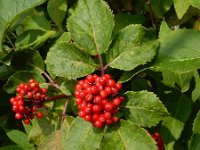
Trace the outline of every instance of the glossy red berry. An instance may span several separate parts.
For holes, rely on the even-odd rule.
[[[43,113],[42,112],[38,112],[37,114],[37,118],[41,119],[43,117]]]

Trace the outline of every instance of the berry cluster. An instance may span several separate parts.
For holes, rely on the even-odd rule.
[[[76,86],[75,88],[75,92],[74,93],[76,98],[76,102],[78,105],[79,112],[78,115],[82,118],[83,118],[87,121],[92,122],[95,127],[100,128],[104,127],[106,123],[107,124],[112,124],[118,121],[118,117],[114,116],[118,113],[118,108],[121,103],[125,100],[124,97],[118,95],[118,91],[122,88],[122,84],[121,83],[117,83],[113,80],[109,74],[106,74],[102,76],[99,76],[95,74],[93,75],[88,75],[84,80],[80,80]]]
[[[165,150],[164,145],[163,139],[162,138],[158,132],[154,132],[156,133],[151,134],[151,136],[156,142],[158,149],[159,150]]]
[[[23,119],[25,124],[29,124],[31,119],[33,119],[36,115],[40,120],[43,116],[42,112],[37,112],[39,108],[41,108],[43,105],[44,100],[46,99],[47,89],[45,88],[40,88],[39,83],[34,80],[35,79],[30,79],[28,84],[24,83],[22,83],[16,88],[17,96],[10,99],[10,103],[12,104],[12,109],[14,113],[15,111],[15,117],[18,121],[19,120]]]

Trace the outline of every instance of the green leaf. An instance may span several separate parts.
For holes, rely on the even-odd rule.
[[[51,48],[50,49],[47,55],[46,62],[48,71],[56,75],[56,76],[65,77],[69,79],[74,79],[79,78],[91,73],[95,70],[95,65],[92,59],[88,56],[83,53],[76,47],[72,44],[65,43],[63,42],[64,43],[59,43],[54,46]]]
[[[15,52],[12,58],[11,62],[11,66],[16,70],[34,70],[39,73],[44,70],[44,63],[42,57],[41,57],[39,52],[34,50],[29,50],[28,49],[24,50]]]
[[[199,46],[200,48],[200,43],[198,39],[200,38],[200,32],[193,30],[180,29],[175,31],[170,32],[166,35],[163,38],[159,39],[161,44],[160,45],[158,56],[155,63],[152,67],[154,69],[158,71],[165,71],[167,70],[173,72],[177,74],[186,73],[191,71],[195,71],[196,69],[200,68],[199,63],[200,65],[200,51]]]
[[[107,50],[110,43],[110,40],[112,32],[114,25],[113,16],[107,4],[102,0],[80,0],[82,1],[78,1],[75,12],[71,15],[68,21],[67,27],[70,33],[72,38],[80,48],[85,50],[88,54],[95,55],[99,53],[102,53]]]
[[[6,31],[9,27],[9,26],[13,20],[16,20],[20,15],[29,10],[45,2],[47,0],[28,0],[30,1],[25,0],[21,0],[20,2],[17,0],[1,0],[0,3],[0,36],[0,53],[2,50],[2,45],[3,39],[5,35]],[[9,9],[9,14],[8,12]]]
[[[200,9],[200,1],[198,0],[184,0],[186,1],[178,0],[172,0],[174,1],[174,5],[176,13],[177,13],[178,19],[181,19],[183,16],[187,11],[190,5],[192,5],[192,6],[197,8]]]
[[[128,103],[127,101],[126,108],[127,108],[126,115],[125,117],[129,119],[133,122],[141,126],[148,127],[154,126],[162,120],[168,115],[168,113],[166,109],[162,103],[156,95],[150,92],[145,91],[135,92],[130,91],[125,93],[126,97],[127,96]]]
[[[143,24],[145,22],[145,18],[144,15],[140,14],[133,15],[133,14],[124,13],[120,13],[118,14],[117,14],[114,16],[115,24],[113,31],[115,34],[123,28],[129,25],[134,24]]]
[[[55,132],[55,127],[53,124],[52,126],[50,122],[47,118],[43,118],[39,120],[37,119],[35,119],[31,121],[32,125],[32,128],[28,135],[28,138],[30,142],[35,144],[38,145],[48,136],[49,136]]]
[[[159,44],[158,43],[156,39],[155,32],[152,30],[148,30],[145,28],[139,25],[130,25],[120,31],[113,42],[107,58],[110,65],[110,67],[122,70],[126,70],[127,71],[131,70],[140,65],[143,65],[152,60],[156,53]]]
[[[200,111],[198,112],[193,124],[193,133],[198,134],[200,134]]]
[[[163,1],[157,0],[151,0],[150,3],[151,1],[151,5],[154,13],[156,17],[160,18],[163,17],[163,16],[170,8],[172,4],[173,0],[161,0]]]
[[[101,140],[102,140],[103,136],[103,131],[100,129],[94,128],[92,124],[88,122],[81,118],[75,118],[72,123],[70,128],[69,129],[68,133],[64,138],[63,136],[63,141],[65,141],[63,144],[63,148],[65,149],[82,150],[94,150],[99,149]]]
[[[32,78],[33,78],[38,82],[40,83],[45,82],[44,78],[42,77],[43,76],[35,72],[27,71],[19,71],[15,73],[11,76],[10,77],[7,82],[4,86],[4,90],[8,93],[10,93],[10,94],[15,92],[16,87],[19,86],[20,83],[25,82],[29,82],[27,81],[31,79]]]
[[[70,81],[71,80],[67,80],[61,84],[61,91],[66,95],[72,95],[75,90],[75,86],[76,82],[72,80]]]
[[[71,38],[69,32],[64,32],[55,42],[55,44],[62,43],[62,42],[69,43]]]
[[[193,71],[189,71],[184,73],[175,73],[171,71],[165,70],[167,71],[164,71],[162,72],[163,76],[163,81],[162,81],[165,85],[173,87],[175,87],[175,85],[177,85],[181,88],[181,92],[185,92],[189,90],[190,86],[190,83],[193,77],[194,73]]]
[[[200,148],[200,141],[199,143],[200,139],[200,134],[196,134],[192,136],[191,144],[190,145],[190,149],[188,150],[199,150]]]
[[[31,30],[38,30],[47,31],[51,29],[51,25],[49,21],[46,17],[45,15],[46,15],[44,11],[39,11],[35,9],[32,10],[28,12],[30,13],[24,18],[22,19],[24,20],[20,20],[20,26],[17,27],[16,30],[17,35],[20,35],[26,31]]]
[[[7,80],[7,76],[8,78],[10,74],[11,76],[12,71],[12,68],[10,66],[2,64],[0,64],[0,79],[3,80]]]
[[[8,146],[4,146],[0,148],[0,150],[24,150],[24,149],[17,145],[6,145]]]
[[[62,28],[62,23],[65,17],[67,9],[67,1],[65,0],[49,0],[47,6],[47,10],[50,17],[55,23],[59,28]]]
[[[195,102],[200,96],[200,91],[199,93],[200,89],[200,78],[198,72],[199,71],[195,71],[194,75],[195,83],[195,87],[193,91],[192,92],[192,100]]]
[[[42,142],[38,147],[38,150],[60,150],[61,148],[61,136],[62,134],[60,130],[59,130],[55,132],[51,135],[46,137],[45,138]]]
[[[25,31],[24,33],[17,37],[15,44],[16,46],[16,50],[19,50],[31,48],[35,49],[43,45],[51,36],[55,34],[55,31],[52,30],[44,32],[45,31],[39,30],[27,30],[29,31]]]
[[[161,39],[165,37],[165,35],[168,35],[170,31],[171,33],[172,31],[169,27],[167,23],[164,21],[163,20],[160,26],[159,37],[159,39]]]
[[[122,120],[121,122],[120,120],[120,126],[110,127],[108,127],[108,129],[104,135],[104,137],[101,143],[101,150],[139,150],[137,149],[146,150],[155,150],[157,149],[157,145],[156,147],[155,142],[146,131],[142,128],[130,122]]]
[[[29,143],[28,138],[26,134],[18,130],[12,130],[8,132],[7,131],[7,135],[10,139],[21,147],[25,149],[34,149],[34,145]]]
[[[183,95],[179,96],[176,93],[174,97],[172,94],[172,98],[169,99],[170,107],[169,109],[171,116],[164,118],[163,122],[162,123],[161,132],[160,132],[165,142],[166,150],[169,150],[174,149],[174,144],[176,140],[178,140],[181,135],[181,133],[184,128],[185,123],[187,120],[191,112],[192,106],[192,100]]]
[[[173,0],[174,2],[174,7],[176,12],[179,19],[181,19],[183,16],[187,11],[190,5],[190,1],[188,0],[183,1],[181,0]]]

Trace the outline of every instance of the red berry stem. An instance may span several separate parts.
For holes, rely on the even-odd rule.
[[[61,88],[49,75],[47,72],[43,71],[42,72],[42,73],[49,81],[51,85],[60,90]]]
[[[71,97],[64,94],[60,94],[62,95],[59,95],[48,97],[44,100],[46,101],[50,101],[59,99],[64,98],[70,99],[69,98]]]

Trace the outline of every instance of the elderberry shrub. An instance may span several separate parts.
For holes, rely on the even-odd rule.
[[[91,122],[94,126],[98,128],[102,128],[107,124],[109,125],[118,122],[119,118],[115,116],[118,112],[118,109],[121,103],[125,100],[124,97],[119,95],[118,92],[122,87],[122,83],[117,83],[113,80],[109,74],[106,74],[102,76],[99,76],[95,74],[93,75],[89,74],[91,75],[87,75],[85,79],[79,81],[78,83],[75,87],[75,91],[74,93],[78,107],[79,112],[78,113],[79,116],[87,121]]]
[[[40,88],[39,83],[34,80],[35,79],[30,79],[28,84],[25,83],[21,83],[16,89],[17,94],[16,97],[12,97],[10,100],[10,102],[12,105],[12,111],[15,112],[15,118],[18,120],[24,119],[23,120],[25,124],[30,124],[30,120],[37,116],[37,118],[41,119],[43,116],[42,112],[38,112],[38,109],[42,107],[43,107],[43,103],[46,99],[48,90],[45,88]]]

